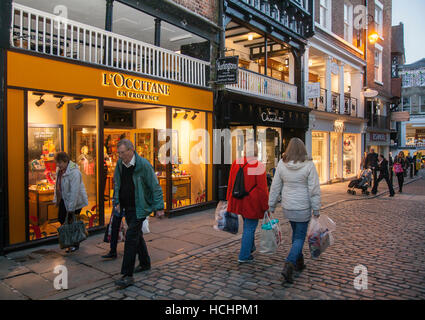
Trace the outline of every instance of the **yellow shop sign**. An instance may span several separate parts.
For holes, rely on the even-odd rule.
[[[116,93],[117,97],[124,97],[133,99],[138,100],[154,102],[159,102],[160,96],[170,96],[170,85],[166,84],[162,84],[154,81],[138,79],[119,73],[115,73],[103,72],[102,75],[102,85],[108,87],[112,86],[116,88]]]

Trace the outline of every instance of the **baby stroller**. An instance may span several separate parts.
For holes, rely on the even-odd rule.
[[[371,193],[367,190],[372,186],[372,170],[370,169],[366,169],[362,171],[361,171],[359,175],[359,178],[350,182],[348,186],[349,188],[347,191],[348,194],[356,195],[356,191],[353,189],[361,189],[363,194],[369,195]]]

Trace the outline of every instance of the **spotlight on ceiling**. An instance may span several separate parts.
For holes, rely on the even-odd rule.
[[[44,96],[44,93],[35,93],[34,91],[33,95],[40,96],[39,100],[35,102],[36,106],[39,107],[45,102],[45,100],[41,98]]]
[[[60,100],[57,104],[56,106],[58,110],[59,109],[64,105],[64,102],[61,100],[65,97],[64,96],[58,95],[54,95],[55,98],[59,98]]]
[[[185,111],[185,114],[183,118],[184,119],[186,120],[188,117],[188,111]]]
[[[83,106],[83,104],[81,100],[75,105],[75,109],[78,110]]]
[[[179,109],[175,109],[173,116],[173,118],[177,118],[178,114],[178,111],[181,111]]]
[[[194,121],[197,116],[199,112],[198,111],[194,111],[194,115],[191,117],[192,121],[193,119]]]

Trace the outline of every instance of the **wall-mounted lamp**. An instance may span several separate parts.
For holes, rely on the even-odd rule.
[[[252,34],[248,34],[248,40],[251,41],[253,40],[253,35]]]
[[[64,96],[58,95],[54,95],[55,98],[60,98],[60,100],[57,104],[56,106],[58,110],[59,109],[64,105],[64,102],[61,100],[65,97]]]
[[[195,120],[199,112],[198,111],[194,111],[194,115],[190,118],[193,120]]]
[[[34,91],[33,95],[40,96],[39,100],[35,102],[36,106],[39,107],[45,102],[45,100],[41,98],[44,96],[44,93],[35,93]]]

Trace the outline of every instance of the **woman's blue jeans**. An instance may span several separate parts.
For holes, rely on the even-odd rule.
[[[288,256],[286,260],[288,262],[290,262],[295,265],[298,258],[304,257],[303,256],[302,251],[304,244],[307,232],[309,222],[296,222],[290,221],[293,233],[292,236],[292,246]]]
[[[254,251],[255,245],[254,243],[255,239],[255,231],[258,225],[258,219],[251,219],[243,218],[244,223],[243,227],[243,231],[241,243],[241,247],[239,256],[239,260],[246,260],[250,259],[252,251]]]

